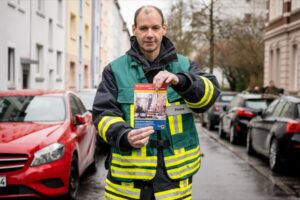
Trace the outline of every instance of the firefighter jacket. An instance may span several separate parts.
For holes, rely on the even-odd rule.
[[[201,72],[197,66],[189,61],[186,57],[176,53],[172,43],[164,36],[159,59],[149,64],[141,54],[136,47],[136,40],[133,36],[132,41],[132,48],[124,55],[114,61],[104,69],[103,76],[103,80],[99,86],[94,102],[93,109],[93,119],[96,126],[101,137],[112,146],[110,165],[109,170],[113,179],[119,181],[131,182],[138,180],[147,181],[153,179],[156,173],[157,163],[157,146],[163,146],[163,157],[166,171],[168,176],[173,180],[183,180],[193,175],[200,167],[201,160],[200,155],[200,148],[197,130],[196,130],[192,111],[197,112],[204,112],[213,104],[219,93],[218,84],[215,77],[213,75]],[[127,133],[133,129],[134,119],[134,83],[147,83],[161,70],[165,70],[178,75],[181,79],[185,79],[184,84],[178,88],[174,87],[169,87],[167,91],[167,127],[159,133],[155,133],[150,136],[150,141],[145,147],[139,148],[133,148],[128,145],[127,137]]]

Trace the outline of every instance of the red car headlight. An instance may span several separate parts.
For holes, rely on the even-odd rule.
[[[63,144],[59,143],[54,143],[38,151],[34,154],[34,158],[31,164],[31,166],[36,166],[51,162],[59,159],[63,156],[65,147],[64,146]]]

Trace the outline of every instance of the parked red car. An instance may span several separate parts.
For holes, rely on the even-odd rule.
[[[55,91],[39,91],[24,90],[20,91],[0,91],[0,198],[25,197],[34,197],[41,198],[66,195],[65,199],[76,199],[76,196],[79,184],[79,178],[88,167],[95,168],[95,149],[96,135],[93,128],[92,120],[92,116],[86,109],[79,98],[73,92]]]

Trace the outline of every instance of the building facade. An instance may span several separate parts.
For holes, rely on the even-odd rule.
[[[101,0],[101,9],[100,32],[101,39],[100,44],[100,74],[102,74],[103,68],[110,62],[125,53],[130,47],[130,35],[126,25],[120,11],[120,7],[118,1],[108,0]],[[99,82],[101,80],[101,76],[100,78]]]
[[[299,55],[300,41],[300,0],[268,0],[267,3],[267,12],[266,10],[267,19],[265,37],[265,55],[264,78],[264,85],[267,86],[272,79],[275,82],[276,86],[285,90],[285,94],[300,95],[300,70],[299,63],[300,59]]]
[[[247,19],[252,17],[253,16],[264,16],[265,12],[266,5],[264,0],[221,0],[217,1],[214,1],[214,12],[217,17],[221,19],[225,19],[236,18],[243,19],[243,18]]]
[[[67,1],[67,15],[66,22],[67,20],[66,43],[66,77],[65,75],[66,83],[65,88],[72,90],[80,90],[84,88],[90,88],[92,79],[91,76],[91,50],[92,26],[92,0],[79,0],[77,1]]]
[[[0,55],[1,65],[0,86],[0,90],[13,89],[51,89],[55,88],[60,89],[64,88],[63,78],[64,74],[64,66],[63,62],[65,53],[65,42],[64,44],[65,32],[64,16],[65,4],[63,0],[45,0],[41,1],[29,0],[4,0],[0,2],[0,11],[1,15],[0,22],[1,31],[0,44]]]

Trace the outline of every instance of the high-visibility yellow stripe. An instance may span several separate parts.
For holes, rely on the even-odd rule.
[[[174,117],[172,116],[168,116],[169,124],[169,128],[172,136],[173,135],[175,134],[174,120]]]
[[[182,163],[186,162],[190,160],[192,160],[200,156],[200,152],[193,155],[192,153],[192,155],[187,157],[185,155],[183,159],[182,158],[177,160],[178,161],[172,162],[166,162],[166,167],[170,167],[181,164]]]
[[[112,155],[114,160],[114,156],[115,157],[126,160],[130,161],[131,160],[139,160],[150,163],[155,162],[155,160],[158,158],[155,156],[150,156],[140,157],[126,156],[122,156],[118,154],[114,153]]]
[[[112,176],[117,178],[134,179],[143,179],[148,180],[152,179],[155,175],[156,171],[156,169],[150,169],[132,168],[120,168],[112,165],[111,168],[111,172]]]
[[[172,115],[168,116],[169,126],[169,130],[170,128],[171,135],[173,135],[177,133],[183,133],[182,116],[183,115],[170,116]],[[173,104],[177,105],[180,105],[180,102],[176,102]],[[171,105],[168,101],[167,106],[171,106],[172,104]]]
[[[131,187],[127,187],[122,185],[115,184],[110,181],[107,178],[106,180],[107,186],[106,184],[105,189],[110,191],[116,194],[122,195],[125,196],[136,199],[139,199],[140,197],[140,189],[135,188]]]
[[[182,158],[180,157],[189,156],[191,155],[189,154],[193,154],[199,152],[200,148],[199,144],[196,148],[188,150],[183,153],[181,153],[181,152],[172,156],[165,157],[165,160],[168,161],[177,160]],[[174,153],[176,150],[177,149],[174,149]]]
[[[133,129],[134,127],[134,104],[131,104],[130,107],[130,125]]]
[[[132,182],[121,182],[121,184],[122,186],[134,188],[134,183]]]
[[[193,108],[201,108],[207,105],[211,100],[213,96],[214,90],[214,89],[213,85],[211,81],[205,77],[199,76],[203,79],[205,87],[205,91],[204,95],[199,102],[194,102],[196,103],[185,101],[188,107]]]
[[[108,128],[113,124],[119,122],[124,122],[124,120],[120,117],[104,116],[106,117],[103,117],[100,121],[98,125],[98,131],[100,135],[104,140],[104,141],[108,142],[106,135]]]
[[[127,199],[116,196],[111,194],[107,192],[105,192],[105,196],[106,200],[127,200]]]
[[[155,193],[155,198],[158,200],[168,200],[181,199],[181,198],[192,194],[192,184],[190,184],[186,187],[182,188],[177,188],[161,192]]]
[[[178,127],[178,131],[179,133],[183,133],[183,126],[182,119],[182,115],[177,115]]]
[[[150,159],[142,159],[144,158],[148,158],[146,157],[137,156],[133,154],[132,157],[128,158],[113,156],[112,163],[112,164],[116,164],[122,166],[130,166],[137,167],[135,166],[145,167],[149,166],[150,167],[156,167],[157,165],[157,158],[152,156],[153,159],[149,160]]]
[[[196,171],[200,168],[201,162],[200,163],[201,158],[199,157],[195,162],[188,164],[178,168],[172,169],[173,170],[168,169],[167,172],[170,177],[170,178],[174,179],[178,179],[187,175],[191,174]]]

